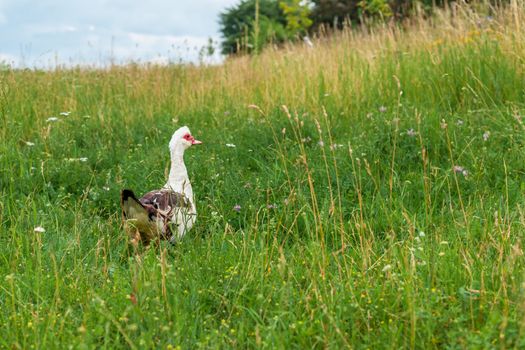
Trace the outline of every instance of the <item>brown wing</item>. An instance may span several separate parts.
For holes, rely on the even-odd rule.
[[[152,191],[145,194],[139,201],[145,206],[151,206],[164,212],[167,212],[171,210],[176,207],[181,208],[190,208],[191,204],[187,197],[180,193],[169,190],[163,190]]]

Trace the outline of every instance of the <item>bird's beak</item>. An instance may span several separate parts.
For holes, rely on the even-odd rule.
[[[198,140],[194,139],[192,141],[192,145],[197,145],[202,144],[202,142]]]

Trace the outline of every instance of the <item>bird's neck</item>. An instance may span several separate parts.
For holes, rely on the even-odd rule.
[[[184,163],[184,150],[176,149],[171,151],[171,165],[168,180],[166,186],[164,187],[169,188],[176,192],[182,193],[189,199],[193,202],[193,193],[190,181],[188,175],[186,167]]]

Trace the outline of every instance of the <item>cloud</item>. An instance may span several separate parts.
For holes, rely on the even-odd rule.
[[[182,45],[187,46],[201,47],[207,44],[207,37],[188,36],[186,35],[181,36],[171,35],[156,35],[136,33],[130,32],[128,36],[130,40],[137,44],[149,47],[162,46],[160,47],[178,46]]]
[[[43,24],[45,25],[38,24],[36,25],[31,25],[25,28],[29,31],[34,34],[32,35],[45,34],[51,34],[68,33],[72,33],[77,31],[78,30],[75,26],[69,25],[51,25]]]
[[[18,58],[16,56],[9,54],[0,52],[0,63],[6,63],[13,66],[17,66],[19,62]]]
[[[3,53],[23,57],[22,62],[29,66],[38,65],[48,65],[58,61],[68,63],[92,63],[99,64],[111,56],[111,60],[124,61],[131,59],[143,61],[153,60],[160,61],[199,61],[199,49],[206,45],[210,36],[217,42],[219,35],[218,14],[240,0],[179,0],[175,1],[157,0],[92,0],[88,2],[65,0],[47,0],[43,1],[23,0],[0,0],[0,39]],[[1,25],[8,20],[10,25]]]

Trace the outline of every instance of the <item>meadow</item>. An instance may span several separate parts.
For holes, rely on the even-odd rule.
[[[0,73],[0,348],[19,349],[151,348],[174,349],[207,348],[408,348],[412,349],[471,348],[525,348],[525,292],[523,242],[525,223],[525,64],[525,8],[513,1],[510,8],[474,11],[466,6],[445,10],[428,19],[416,18],[408,24],[360,28],[314,39],[314,48],[300,44],[268,49],[258,56],[233,58],[218,66],[110,66],[105,69],[59,68],[49,71],[2,69]],[[141,194],[164,184],[169,166],[168,141],[174,130],[186,124],[204,145],[187,150],[185,158],[196,197],[198,217],[195,227],[177,245],[163,244],[134,253],[124,233],[119,202],[120,190],[128,187]]]

